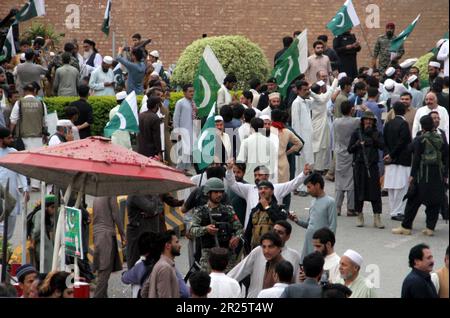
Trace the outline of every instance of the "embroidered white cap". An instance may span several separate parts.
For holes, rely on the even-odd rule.
[[[363,263],[363,259],[361,255],[355,251],[350,249],[349,249],[342,255],[347,257],[360,267],[361,267],[362,263]]]
[[[127,95],[126,91],[121,91],[117,93],[116,94],[116,100],[122,100],[126,99]]]

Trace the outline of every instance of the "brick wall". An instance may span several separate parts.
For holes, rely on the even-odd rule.
[[[209,36],[232,34],[245,35],[262,47],[270,63],[272,63],[274,54],[282,47],[281,38],[287,35],[292,35],[293,31],[308,28],[310,46],[318,34],[332,34],[324,27],[344,1],[294,0],[249,0],[245,1],[233,0],[204,0],[192,1],[172,0],[168,1],[150,0],[130,0],[122,1],[114,0],[112,7],[112,25],[111,30],[116,32],[116,48],[128,40],[133,33],[138,32],[153,39],[153,43],[148,48],[160,50],[162,61],[167,65],[176,62],[185,47],[206,32]],[[384,25],[391,20],[397,24],[397,33],[401,32],[418,14],[422,12],[422,17],[413,34],[405,43],[406,57],[418,57],[434,46],[436,42],[448,29],[449,18],[448,14],[449,2],[445,0],[422,1],[418,0],[375,0],[369,1],[355,0],[354,4],[365,30],[370,47],[373,49],[376,38],[384,32]],[[87,37],[95,40],[100,51],[103,55],[112,53],[111,35],[107,38],[100,30],[107,0],[46,0],[47,16],[32,20],[52,24],[58,32],[65,33],[65,40],[76,38],[82,40]],[[373,3],[380,7],[380,29],[369,29],[365,27],[366,7]],[[64,25],[67,17],[66,9],[71,3],[80,6],[80,28],[70,30]],[[368,64],[370,59],[368,49],[358,26],[354,31],[363,48],[358,57],[360,66]],[[5,17],[10,8],[25,0],[1,0],[0,5],[0,16]],[[21,31],[29,24],[24,22]]]

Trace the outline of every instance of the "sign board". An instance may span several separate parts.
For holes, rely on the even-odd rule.
[[[71,256],[83,259],[83,254],[82,234],[82,214],[81,210],[75,208],[69,207],[65,207],[65,254]]]

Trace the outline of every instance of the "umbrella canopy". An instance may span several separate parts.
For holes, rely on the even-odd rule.
[[[117,145],[112,144],[110,140],[102,137],[91,137],[86,139],[64,143],[55,146],[38,148],[33,150],[10,153],[0,159],[0,165],[29,177],[65,188],[71,183],[73,191],[80,191],[84,182],[84,193],[94,196],[135,195],[166,193],[190,187],[194,185],[189,178],[180,172],[159,162]]]

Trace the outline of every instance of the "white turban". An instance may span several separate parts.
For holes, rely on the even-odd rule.
[[[348,257],[350,260],[360,267],[361,267],[362,263],[363,263],[363,259],[361,255],[355,251],[350,249],[349,249],[342,255]]]

